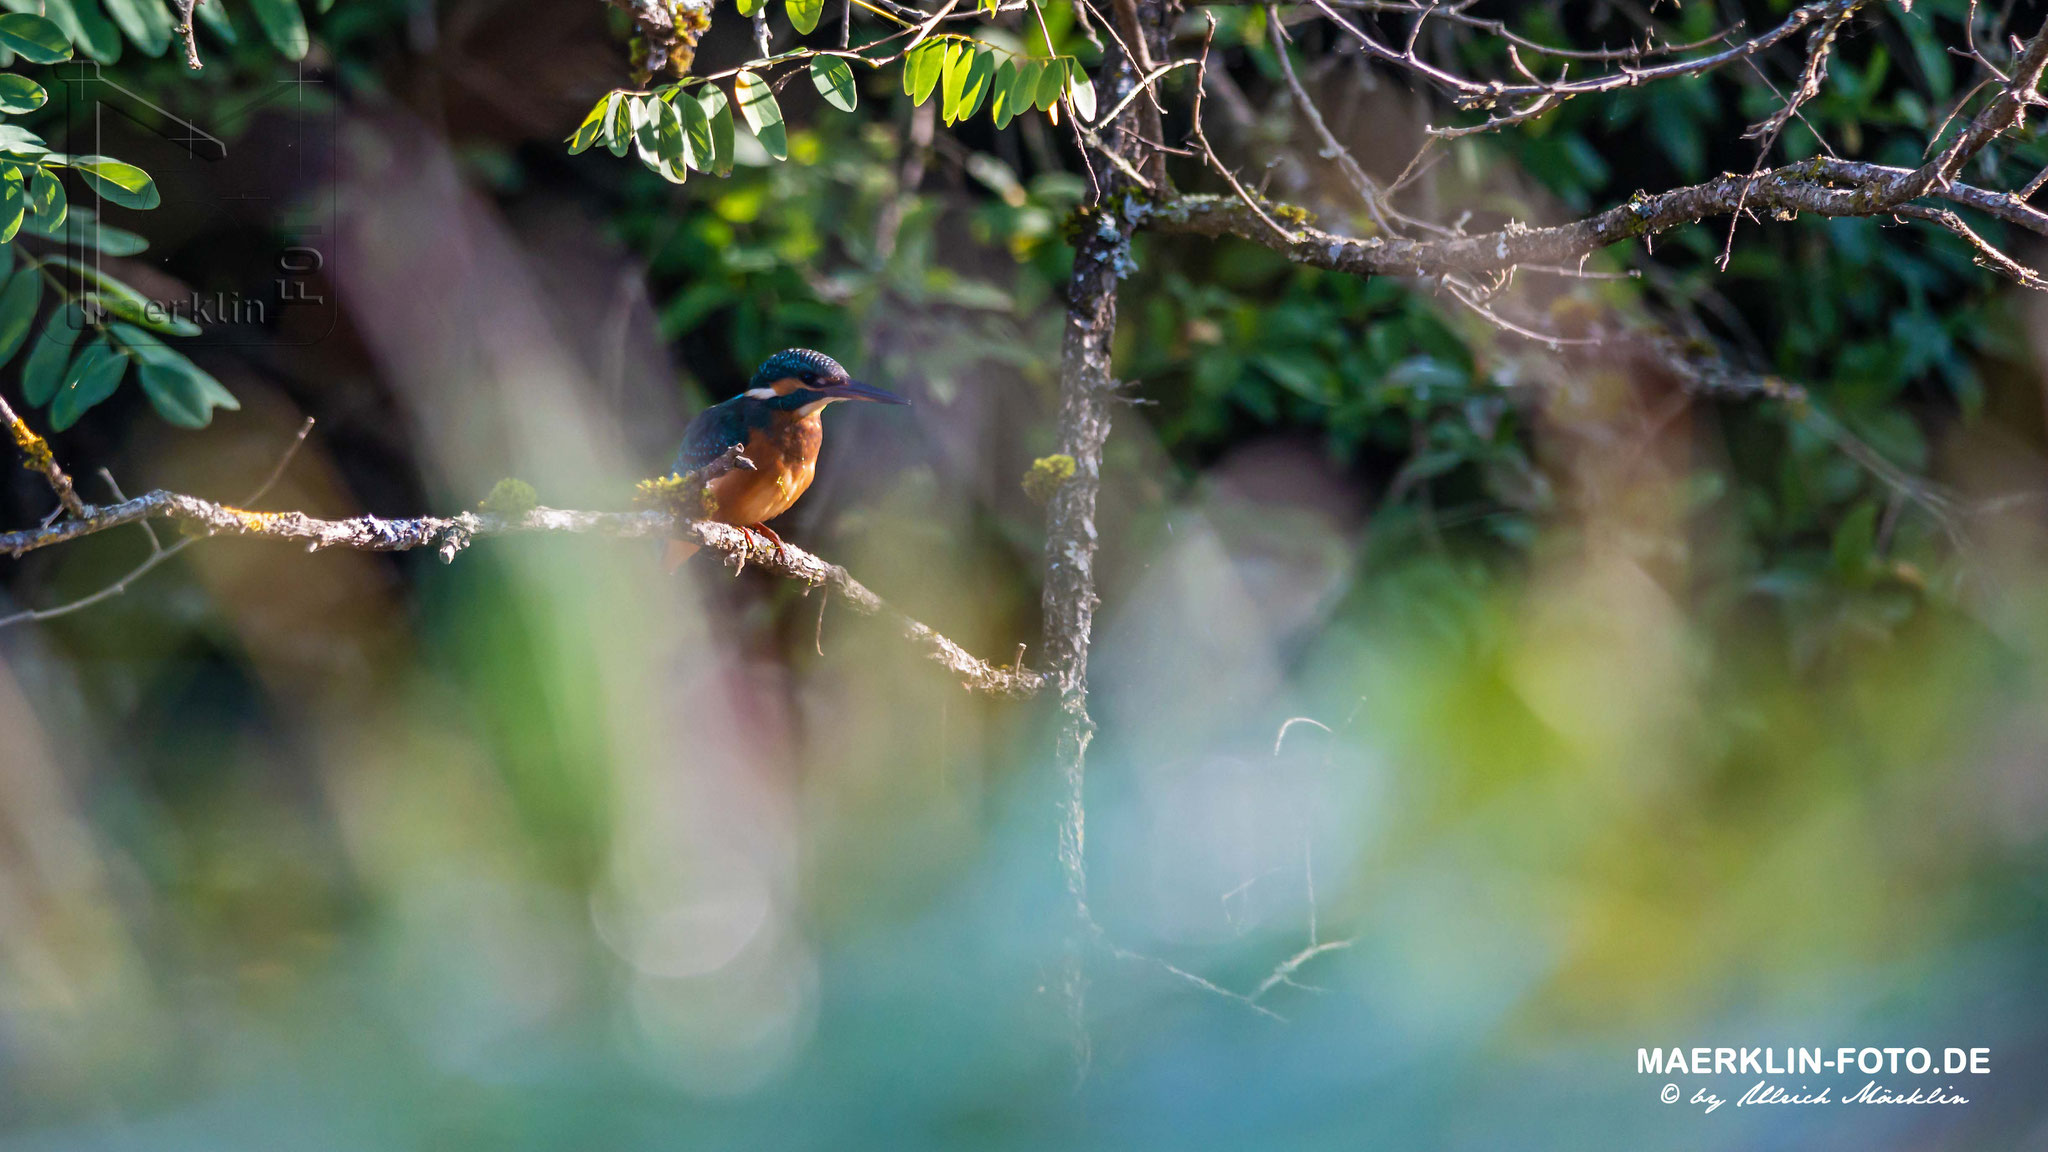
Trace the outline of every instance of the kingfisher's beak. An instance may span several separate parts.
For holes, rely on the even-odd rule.
[[[846,382],[819,390],[836,399],[853,400],[862,400],[895,405],[909,405],[909,401],[883,389],[855,381]]]

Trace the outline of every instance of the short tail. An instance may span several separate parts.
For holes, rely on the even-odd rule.
[[[701,545],[671,538],[666,545],[664,560],[667,571],[671,573],[676,571],[696,553],[700,550]]]

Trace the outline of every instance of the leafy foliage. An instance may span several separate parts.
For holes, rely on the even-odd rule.
[[[0,245],[7,276],[0,288],[0,366],[29,349],[20,371],[23,397],[31,407],[47,406],[50,428],[62,432],[117,390],[132,368],[150,403],[165,420],[182,427],[203,427],[217,408],[236,409],[239,403],[218,381],[156,335],[196,336],[198,325],[151,300],[105,268],[97,256],[124,258],[143,252],[147,242],[133,233],[101,224],[94,208],[72,207],[61,177],[71,172],[94,199],[135,211],[157,208],[162,196],[145,170],[112,157],[55,153],[41,137],[15,124],[0,124]],[[86,34],[80,14],[89,0],[73,0],[49,19],[21,11],[0,15],[0,43],[22,61],[47,64],[69,60],[75,51],[109,59],[116,50]],[[172,30],[161,0],[120,0],[109,8],[124,33],[150,56],[162,53]],[[19,115],[37,111],[47,102],[47,92],[31,79],[11,73],[0,76],[0,114]],[[33,337],[47,291],[55,305]],[[91,261],[77,259],[71,252],[97,254]]]
[[[864,338],[891,371],[926,380],[942,401],[965,381],[995,370],[1043,383],[1053,321],[1036,306],[1059,292],[1066,263],[1058,223],[1084,184],[1067,156],[1049,164],[1039,130],[1099,114],[1067,5],[1023,17],[1021,40],[995,15],[974,35],[946,31],[883,48],[840,51],[803,45],[666,87],[737,102],[758,143],[742,157],[687,149],[687,168],[731,174],[731,185],[692,192],[702,215],[636,202],[618,218],[626,237],[667,237],[653,267],[675,289],[664,310],[665,332],[710,343],[736,364],[785,344]],[[1932,436],[1983,409],[1989,389],[2023,360],[2023,341],[1996,284],[1955,238],[1869,219],[1742,224],[1731,247],[1725,221],[1663,236],[1646,260],[1619,249],[1591,261],[1594,273],[1642,277],[1567,284],[1550,307],[1553,322],[1675,330],[1686,344],[1804,389],[1805,403],[1708,402],[1727,447],[1693,461],[1686,514],[1736,531],[1700,555],[1728,590],[1721,603],[1811,622],[1813,603],[1882,599],[1890,627],[1957,587],[1939,520],[1841,447],[1848,438],[1909,475],[1932,465]],[[1194,469],[1264,434],[1316,436],[1334,460],[1386,493],[1382,537],[1457,553],[1519,557],[1573,505],[1574,481],[1540,450],[1546,395],[1578,376],[1635,370],[1533,350],[1415,287],[1305,270],[1251,247],[1141,238],[1119,336],[1119,364],[1155,404],[1141,410],[1179,462]],[[1573,101],[1512,131],[1448,143],[1429,177],[1439,201],[1483,205],[1473,227],[1583,212],[1755,162],[1744,132],[1780,101],[1752,72],[1734,69]],[[1792,159],[1819,152],[1816,131],[1872,161],[1912,165],[1958,91],[1946,52],[1966,3],[1920,4],[1834,55],[1827,82],[1781,142]],[[885,195],[904,157],[885,90],[858,79],[892,66],[903,103],[933,109],[960,141],[950,162],[973,195]],[[1287,196],[1289,171],[1334,229],[1369,235],[1373,220],[1328,190],[1342,182],[1276,128],[1278,112],[1249,129]],[[1256,98],[1279,92],[1262,13],[1218,12],[1217,62]],[[1524,37],[1558,43],[1601,43],[1603,26],[1532,4],[1513,23]],[[1012,255],[1013,265],[969,268],[940,257],[934,238],[958,230]],[[860,120],[785,116],[790,71],[806,71],[824,106]],[[2031,135],[2010,150],[2012,170],[1970,176],[1995,187],[2021,185],[2048,156]],[[570,141],[575,152],[612,140],[611,102],[649,97],[611,93]],[[1724,15],[1695,5],[1672,17],[1673,40],[1712,36]],[[1498,38],[1472,36],[1469,57],[1497,74],[1513,71]],[[915,358],[890,351],[908,338]]]

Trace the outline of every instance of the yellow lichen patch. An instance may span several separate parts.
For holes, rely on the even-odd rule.
[[[246,510],[237,508],[227,507],[222,509],[232,515],[243,528],[252,533],[262,533],[279,518],[280,514]]]
[[[54,457],[46,441],[31,430],[21,418],[16,417],[9,427],[17,446],[25,453],[24,467],[36,471],[47,471],[54,466]]]
[[[1059,487],[1074,476],[1076,469],[1076,462],[1072,456],[1061,454],[1037,458],[1022,480],[1023,491],[1033,500],[1040,503],[1048,501]]]
[[[1316,218],[1311,211],[1301,206],[1278,202],[1269,202],[1268,209],[1275,218],[1298,229],[1312,224]]]
[[[662,477],[640,481],[636,486],[635,504],[662,509],[692,518],[709,518],[715,515],[717,503],[709,484],[699,486],[676,473]]]

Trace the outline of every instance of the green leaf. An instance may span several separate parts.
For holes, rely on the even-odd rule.
[[[689,167],[702,171],[711,170],[717,152],[712,137],[710,119],[703,105],[686,93],[672,93],[672,101],[683,134],[684,158]]]
[[[60,182],[48,169],[37,168],[28,187],[30,215],[38,231],[46,232],[62,227],[67,215],[67,199]]]
[[[1016,85],[1017,65],[1013,59],[1004,61],[997,70],[992,85],[992,95],[991,112],[995,125],[999,130],[1006,127],[1015,116],[1016,108],[1012,96],[1012,91]]]
[[[1084,123],[1093,122],[1097,110],[1096,96],[1091,80],[1076,60],[1069,69],[1070,79],[1068,94],[1070,105],[1076,117]]]
[[[150,177],[139,167],[101,156],[71,157],[70,164],[96,193],[118,205],[133,209],[152,209],[160,205],[160,196]]]
[[[303,14],[296,0],[251,0],[251,6],[266,36],[274,47],[289,60],[302,60],[311,46]],[[206,0],[217,4],[220,0]]]
[[[711,169],[718,176],[728,176],[732,170],[734,153],[734,126],[730,103],[722,91],[714,85],[706,84],[698,97],[698,101],[709,122],[712,147],[709,154]]]
[[[138,382],[160,416],[173,425],[188,428],[200,428],[209,424],[215,407],[238,411],[240,402],[211,375],[180,356],[176,364],[142,363],[138,371]]]
[[[26,189],[12,180],[0,180],[0,243],[7,243],[12,241],[20,228],[29,206],[29,195]]]
[[[112,347],[104,336],[85,347],[72,361],[49,407],[49,423],[53,431],[62,431],[73,425],[84,412],[111,396],[117,388],[130,360]]]
[[[35,266],[24,266],[15,271],[0,290],[0,365],[11,360],[26,339],[41,301],[44,278]]]
[[[24,232],[50,239],[58,239],[71,246],[90,248],[110,256],[122,257],[140,254],[148,248],[148,241],[138,234],[100,223],[90,208],[72,208],[68,212],[61,228],[43,225],[33,214],[25,220],[22,227]],[[31,203],[35,195],[31,189]]]
[[[629,146],[631,134],[631,101],[624,93],[614,92],[609,99],[603,136],[606,146],[616,156],[623,156]]]
[[[1046,63],[1036,58],[1022,58],[1017,61],[1017,70],[1012,97],[1013,115],[1021,115],[1035,107],[1038,83]]]
[[[168,422],[181,427],[196,428],[209,424],[214,408],[239,409],[239,402],[216,379],[153,334],[126,324],[110,324],[109,335],[139,363],[138,381],[157,412]]]
[[[909,52],[904,61],[905,92],[911,95],[915,104],[921,105],[929,98],[939,81],[946,53],[945,42],[926,40]]]
[[[25,77],[9,73],[0,75],[0,113],[17,114],[32,112],[47,102],[48,95],[44,88]]]
[[[58,26],[68,40],[87,57],[104,64],[118,61],[124,42],[119,32],[100,11],[96,0],[0,0],[0,5],[10,10],[43,16]]]
[[[582,154],[602,137],[615,94],[609,93],[595,104],[582,122],[567,140],[570,155]]]
[[[168,310],[165,306],[149,299],[133,288],[92,265],[62,254],[43,258],[46,265],[67,270],[97,289],[82,297],[89,319],[98,320],[95,309],[169,335],[194,336],[202,331],[197,324]]]
[[[1038,76],[1034,104],[1039,110],[1049,111],[1056,105],[1066,89],[1068,74],[1069,57],[1057,57],[1046,62],[1043,70]]]
[[[172,313],[160,303],[143,298],[138,294],[126,294],[114,292],[88,292],[80,300],[87,306],[89,315],[95,306],[107,316],[116,317],[166,334],[186,337],[199,335],[202,330],[195,322]]]
[[[121,31],[145,54],[152,57],[161,56],[169,45],[175,22],[162,0],[104,0],[107,11]]]
[[[632,129],[632,142],[634,149],[643,163],[658,163],[660,158],[659,143],[662,101],[652,96],[628,95],[629,119]]]
[[[140,363],[163,362],[184,358],[154,333],[123,322],[112,322],[107,325],[107,334]]]
[[[958,121],[965,81],[972,59],[972,48],[962,41],[948,41],[945,47],[941,68],[942,77],[940,87],[941,98],[940,111],[943,120],[948,124]]]
[[[833,56],[819,56],[812,59],[810,70],[814,85],[826,101],[834,107],[846,112],[856,111],[858,96],[852,70],[844,58]]]
[[[814,31],[820,22],[823,10],[823,0],[785,0],[785,8],[788,19],[798,33],[807,35]]]
[[[644,109],[651,120],[636,139],[642,162],[665,179],[678,184],[685,182],[689,166],[687,154],[688,148],[679,114],[671,104],[657,97],[646,97]]]
[[[0,125],[0,156],[33,161],[49,154],[48,146],[41,138],[15,125]]]
[[[14,12],[0,16],[0,47],[5,47],[31,63],[50,64],[69,60],[73,54],[71,45],[63,30],[50,20],[28,13]]]
[[[658,108],[662,119],[659,138],[660,154],[666,170],[661,173],[673,182],[683,183],[690,168],[691,147],[685,131],[680,111],[671,104],[663,101]]]
[[[737,0],[738,8],[741,15],[747,17],[751,17],[760,10],[765,0]]]
[[[994,53],[984,49],[975,54],[964,78],[955,120],[963,121],[971,119],[979,110],[989,93],[996,71]]]
[[[742,70],[735,79],[734,97],[748,126],[771,156],[778,160],[786,159],[788,153],[785,127],[780,109],[772,90],[762,78],[750,70]]]
[[[11,245],[0,245],[0,282],[4,282],[7,276],[11,274],[17,262],[16,251]]]
[[[22,389],[24,398],[31,406],[40,407],[48,403],[62,383],[65,369],[71,358],[72,350],[86,327],[82,312],[75,303],[67,303],[49,319],[35,339],[22,371]]]

